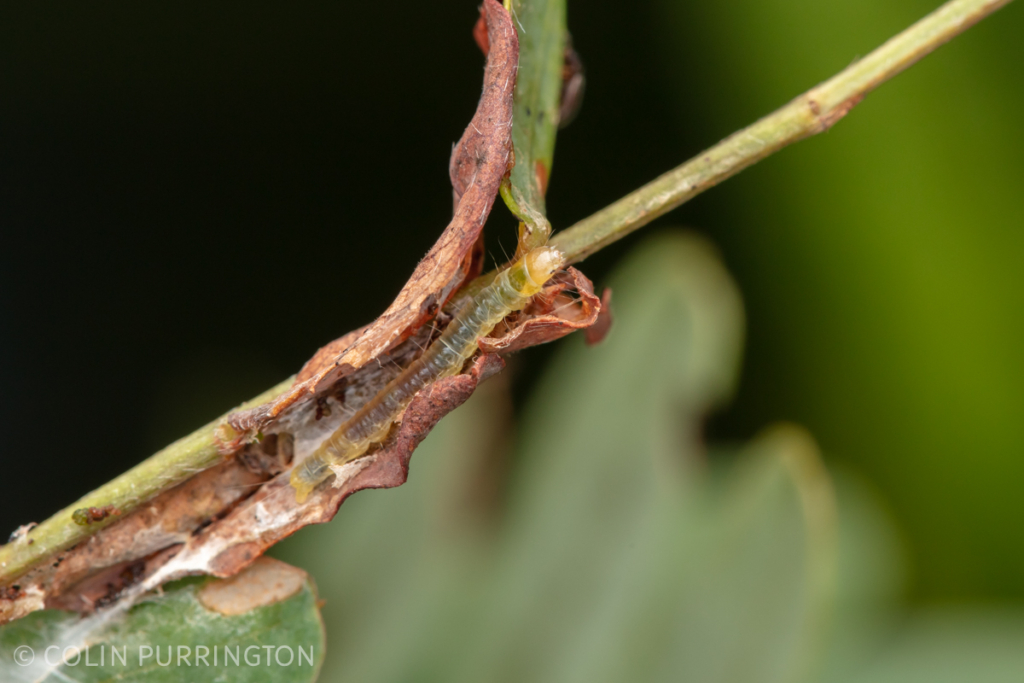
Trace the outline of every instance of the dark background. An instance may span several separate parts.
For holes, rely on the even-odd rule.
[[[7,4],[0,12],[0,453],[0,529],[41,520],[164,445],[295,372],[317,347],[380,314],[447,222],[452,208],[446,160],[477,104],[483,60],[470,36],[476,2],[436,3],[201,3]],[[859,471],[877,486],[905,533],[915,565],[915,595],[921,600],[1024,596],[1024,362],[1021,358],[1024,236],[1024,95],[1024,12],[1018,2],[873,95],[834,131],[780,154],[659,221],[696,227],[719,244],[749,307],[744,379],[734,405],[708,426],[715,439],[745,439],[773,419],[801,421],[815,433],[833,462]],[[935,6],[922,1],[700,3],[648,0],[628,4],[600,1],[569,4],[569,24],[589,80],[582,114],[559,138],[548,204],[553,224],[565,228],[839,70]],[[546,350],[523,353],[514,371],[518,397],[543,370]],[[492,255],[512,247],[513,221],[500,205],[489,224]],[[633,236],[587,261],[583,269],[597,281],[639,236]]]

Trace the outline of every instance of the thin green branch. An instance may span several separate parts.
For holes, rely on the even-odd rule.
[[[869,92],[1011,0],[952,0],[850,67],[766,117],[604,209],[554,236],[550,242],[565,254],[568,262],[577,262],[740,171],[792,143],[828,129]],[[212,436],[218,420],[160,451],[152,457],[48,519],[19,540],[0,547],[0,585],[10,582],[35,564],[87,538],[114,519],[81,526],[71,518],[76,509],[112,506],[123,514],[220,460]],[[248,402],[246,407],[267,402],[291,386],[290,379]],[[494,275],[486,275],[470,285],[471,291]]]
[[[19,539],[0,547],[0,584],[19,576],[35,564],[85,539],[160,493],[188,479],[198,472],[216,464],[221,458],[214,441],[214,430],[220,423],[220,418],[171,444],[136,466],[57,513]],[[97,522],[83,524],[72,519],[75,511],[90,508],[115,508],[119,513]],[[271,400],[291,387],[294,378],[290,378],[241,406],[251,407]]]
[[[554,236],[549,243],[562,250],[570,263],[578,262],[744,169],[795,142],[825,131],[843,117],[871,91],[990,14],[1007,4],[1012,0],[952,0],[840,73],[805,93],[788,104],[637,190]]]

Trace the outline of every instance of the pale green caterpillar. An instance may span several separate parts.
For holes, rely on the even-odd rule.
[[[442,334],[422,355],[393,380],[374,398],[363,406],[312,453],[298,464],[291,474],[290,483],[295,489],[298,502],[303,502],[314,488],[332,474],[331,467],[349,462],[363,455],[372,444],[383,441],[393,424],[419,390],[441,378],[459,373],[467,359],[477,351],[477,341],[488,333],[511,312],[523,309],[529,301],[564,264],[563,255],[551,247],[539,247],[528,252],[512,266],[498,273],[493,282],[484,288],[459,310]]]

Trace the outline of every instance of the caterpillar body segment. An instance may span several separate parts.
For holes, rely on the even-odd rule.
[[[477,351],[477,341],[488,333],[506,316],[525,307],[528,302],[563,265],[563,255],[551,247],[539,247],[528,252],[512,266],[498,273],[493,282],[485,287],[460,309],[439,338],[415,361],[393,380],[374,398],[363,406],[312,453],[294,467],[290,479],[299,503],[303,503],[312,490],[332,473],[331,467],[344,464],[363,455],[372,444],[383,441],[392,425],[419,390],[441,378],[458,374],[467,359]]]

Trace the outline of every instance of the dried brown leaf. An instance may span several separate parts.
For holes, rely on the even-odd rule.
[[[27,574],[15,594],[0,596],[4,622],[44,607],[88,612],[123,598],[133,599],[165,582],[188,575],[208,574],[229,578],[249,566],[269,547],[308,524],[329,522],[349,495],[365,488],[390,488],[405,482],[412,453],[442,417],[461,405],[482,381],[504,368],[504,360],[491,354],[475,358],[469,373],[440,380],[418,394],[406,410],[402,420],[379,450],[348,465],[332,485],[319,486],[304,505],[298,505],[286,472],[249,494],[266,479],[251,471],[239,460],[231,460],[200,474],[58,557],[54,563]]]
[[[116,523],[98,532],[87,540],[57,555],[19,578],[17,595],[0,596],[0,623],[22,616],[43,606],[87,611],[115,595],[147,573],[145,566],[153,563],[146,560],[171,546],[183,544],[190,539],[197,528],[219,517],[268,478],[249,471],[241,461],[231,460],[203,472],[162,494]]]
[[[379,450],[344,466],[331,485],[318,486],[303,505],[298,505],[286,474],[280,475],[242,503],[227,516],[197,534],[165,565],[148,576],[146,585],[156,585],[188,574],[205,573],[223,577],[232,576],[253,562],[268,548],[306,525],[330,522],[344,500],[353,493],[368,488],[389,488],[405,483],[412,452],[442,417],[462,404],[482,381],[504,367],[503,361],[496,356],[484,355],[475,360],[469,373],[442,379],[417,394],[405,412],[402,421]]]
[[[484,353],[510,353],[532,346],[556,340],[576,330],[588,328],[598,322],[603,303],[594,293],[591,281],[575,268],[570,267],[553,279],[552,283],[518,316],[502,335],[482,338],[478,343]],[[576,291],[578,299],[574,298],[566,292],[571,289]]]
[[[303,369],[291,390],[273,402],[232,416],[228,421],[239,434],[222,434],[222,451],[233,452],[249,436],[279,416],[298,401],[324,391],[340,380],[394,349],[434,317],[459,287],[478,273],[482,260],[482,246],[479,239],[503,178],[512,163],[511,128],[516,71],[518,60],[518,39],[508,13],[496,0],[484,0],[480,13],[486,25],[489,44],[483,90],[476,113],[453,151],[449,168],[455,201],[454,217],[441,236],[417,267],[391,306],[373,323],[322,348]]]

